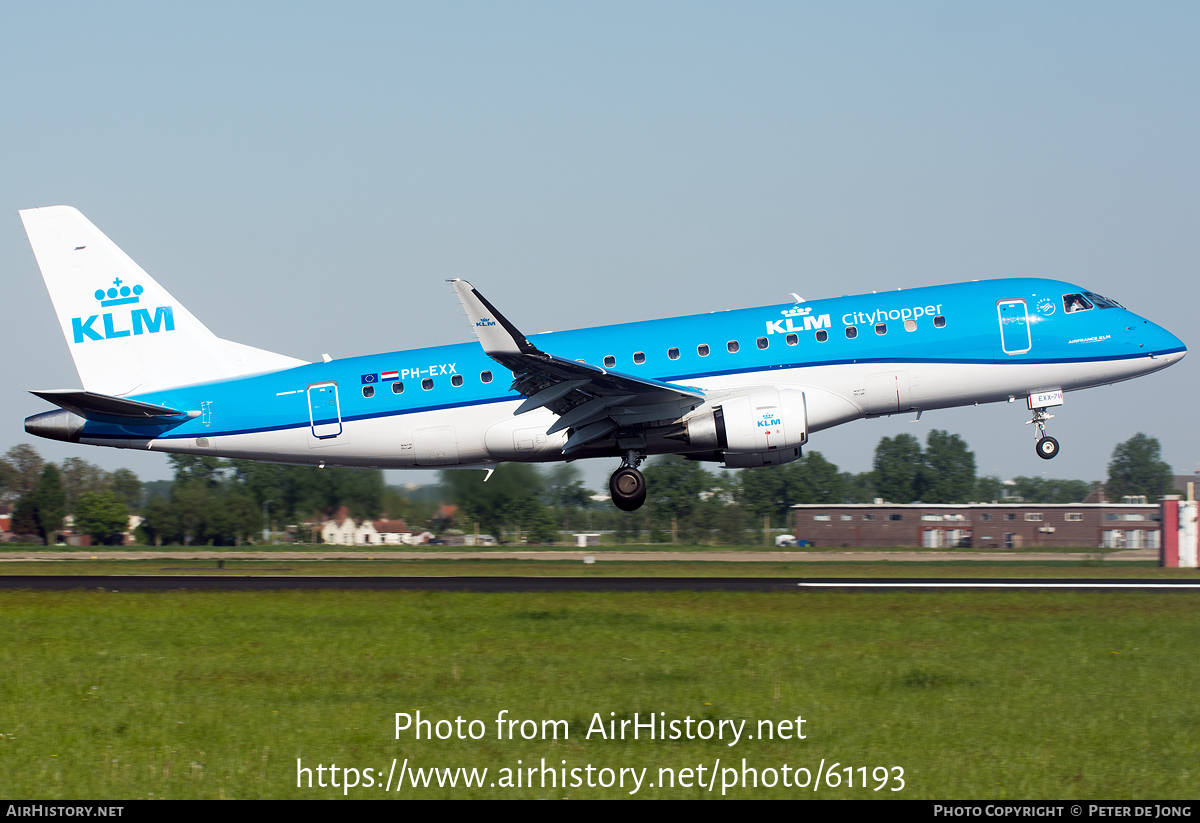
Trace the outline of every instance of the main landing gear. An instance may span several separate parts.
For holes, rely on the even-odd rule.
[[[643,474],[637,468],[645,458],[644,454],[631,449],[623,458],[622,465],[610,478],[610,490],[612,502],[622,511],[634,511],[642,506],[646,498],[647,488]]]
[[[1059,453],[1060,447],[1058,441],[1054,438],[1046,435],[1045,428],[1046,421],[1054,417],[1043,408],[1033,409],[1033,419],[1026,424],[1034,424],[1038,438],[1035,445],[1035,450],[1038,456],[1043,459],[1052,459]]]

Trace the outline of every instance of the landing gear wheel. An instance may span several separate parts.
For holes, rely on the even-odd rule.
[[[612,502],[622,511],[634,511],[642,506],[646,497],[647,489],[644,477],[638,469],[630,467],[624,467],[614,472],[610,479],[610,490]]]
[[[1047,436],[1038,440],[1035,447],[1037,455],[1043,459],[1052,459],[1058,454],[1060,449],[1058,441],[1052,437]]]

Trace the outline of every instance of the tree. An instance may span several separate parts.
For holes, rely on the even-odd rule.
[[[45,462],[30,444],[20,444],[9,449],[4,458],[17,471],[17,487],[14,492],[17,496],[33,491],[37,486]]]
[[[11,529],[14,534],[21,535],[38,535],[40,530],[35,492],[28,492],[17,499],[13,511]]]
[[[94,545],[103,544],[114,535],[125,531],[128,527],[129,517],[127,508],[114,492],[108,491],[99,492],[83,492],[76,501],[75,518],[76,531],[88,534],[92,537]]]
[[[66,498],[66,508],[68,512],[74,512],[78,498],[85,492],[98,492],[109,488],[109,475],[102,468],[77,457],[68,457],[63,460],[60,466],[60,473]]]
[[[1139,433],[1115,447],[1108,468],[1108,481],[1106,495],[1110,500],[1118,501],[1125,495],[1146,495],[1148,502],[1157,502],[1159,495],[1173,490],[1173,479],[1171,467],[1161,460],[1161,449],[1158,439]]]
[[[541,519],[540,509],[544,509],[538,499],[543,489],[543,479],[535,466],[521,463],[503,463],[498,466],[491,477],[485,482],[485,473],[480,471],[454,470],[442,472],[442,478],[451,498],[460,508],[464,515],[479,523],[483,531],[499,537],[506,525],[513,525],[519,529],[522,520]]]
[[[788,505],[800,503],[842,503],[848,495],[845,482],[836,465],[831,463],[818,451],[811,451],[792,463],[787,465],[786,472],[788,483]]]
[[[924,491],[925,474],[920,442],[911,434],[902,433],[893,438],[883,437],[875,450],[873,481],[878,493],[886,502],[905,504],[920,499]]]
[[[589,508],[592,503],[592,492],[583,484],[581,472],[578,467],[570,463],[560,463],[547,470],[545,479],[547,502],[557,507],[583,509]]]
[[[1029,503],[1065,503],[1080,502],[1090,493],[1091,485],[1085,481],[1053,479],[1020,476],[1013,479],[1012,493]]]
[[[653,511],[668,517],[671,525],[672,543],[678,543],[678,521],[688,516],[700,501],[698,496],[712,485],[712,476],[697,463],[675,455],[664,455],[646,468],[645,475],[648,491],[648,501]]]
[[[791,499],[789,477],[780,465],[743,469],[741,473],[741,493],[739,499],[742,507],[764,523],[764,528],[769,527],[769,519],[786,524]]]
[[[950,434],[944,430],[932,429],[929,434],[924,455],[924,465],[927,470],[924,474],[925,487],[920,496],[924,503],[970,503],[975,484],[976,463],[974,453],[969,451],[965,442],[958,434]]]
[[[124,468],[114,470],[109,477],[111,489],[121,502],[132,512],[136,512],[141,509],[142,495],[142,482],[132,470]]]
[[[56,543],[66,512],[66,496],[58,469],[53,463],[47,463],[43,469],[35,495],[38,523],[43,536],[49,545]]]
[[[174,470],[176,484],[183,482],[201,482],[213,488],[218,485],[225,471],[231,464],[223,459],[215,457],[180,454],[170,454],[167,458]]]
[[[1003,482],[998,476],[992,475],[989,475],[977,478],[973,496],[975,502],[999,502],[1004,495]]]
[[[20,473],[15,466],[6,459],[0,458],[0,502],[18,498],[21,492]]]
[[[875,485],[874,472],[866,472],[855,474],[843,471],[839,476],[845,491],[844,502],[853,503],[872,503],[878,495]]]
[[[718,539],[722,544],[731,545],[745,545],[747,538],[746,531],[748,524],[748,519],[742,507],[737,504],[723,504],[715,517]]]
[[[152,496],[144,508],[143,515],[144,519],[140,527],[151,544],[160,546],[165,542],[169,542],[176,537],[180,528],[172,506],[167,498],[160,496]]]

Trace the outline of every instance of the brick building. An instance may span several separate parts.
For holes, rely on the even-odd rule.
[[[1041,504],[877,504],[801,504],[793,506],[793,535],[818,547],[836,547],[1013,548],[1053,547],[1156,548],[1160,546],[1160,508],[1157,504],[1113,503]]]

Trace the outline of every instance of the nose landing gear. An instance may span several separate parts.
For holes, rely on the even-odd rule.
[[[637,468],[645,458],[644,454],[630,450],[623,459],[621,467],[610,477],[610,492],[613,503],[622,511],[634,511],[642,506],[646,498],[647,488],[643,474]]]
[[[1055,416],[1048,413],[1045,408],[1035,408],[1033,412],[1033,419],[1025,423],[1034,425],[1038,438],[1035,445],[1035,450],[1038,456],[1043,459],[1052,459],[1059,453],[1060,447],[1058,441],[1054,438],[1046,435],[1045,428],[1046,421]]]

